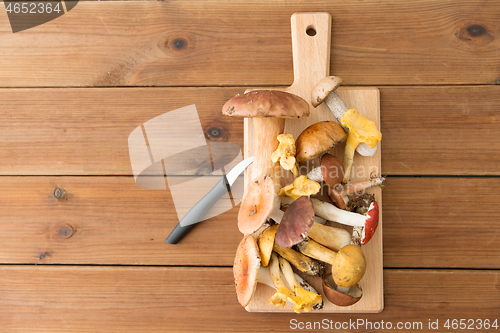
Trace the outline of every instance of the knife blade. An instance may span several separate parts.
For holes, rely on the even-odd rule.
[[[177,225],[167,238],[165,242],[172,244],[176,244],[198,223],[203,220],[203,218],[210,209],[223,195],[231,190],[231,187],[234,183],[239,175],[253,162],[253,156],[238,163],[227,175],[223,175],[219,182],[200,200],[190,209]]]

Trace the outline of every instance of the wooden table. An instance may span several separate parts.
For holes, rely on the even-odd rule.
[[[388,323],[427,330],[437,319],[441,331],[452,331],[452,323],[478,328],[480,320],[500,320],[500,138],[500,4],[497,0],[337,1],[197,1],[81,1],[72,11],[48,23],[22,32],[12,33],[6,14],[0,14],[0,324],[1,332],[244,332],[285,331],[315,322],[332,325],[365,320],[356,330],[386,328]],[[381,89],[382,173],[388,177],[384,197],[384,272],[385,310],[379,314],[248,314],[236,301],[231,265],[240,236],[236,225],[237,207],[196,227],[180,246],[170,246],[163,241],[178,220],[168,192],[140,189],[133,181],[127,145],[128,134],[147,119],[186,105],[196,103],[204,130],[219,129],[222,140],[243,144],[243,122],[221,116],[221,106],[232,96],[254,86],[289,86],[293,79],[289,15],[302,11],[326,11],[332,14],[331,73],[343,77],[345,86],[372,86]]]

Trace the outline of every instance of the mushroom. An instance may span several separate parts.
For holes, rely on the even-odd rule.
[[[271,154],[271,161],[275,162],[279,161],[282,168],[290,171],[296,176],[298,176],[298,172],[297,163],[295,157],[296,151],[295,140],[291,134],[280,134],[277,138],[279,142],[278,148]]]
[[[257,241],[262,266],[267,267],[269,263],[270,258],[273,251],[273,247],[274,245],[276,232],[279,226],[277,224],[271,226],[267,228],[258,236]]]
[[[239,243],[233,265],[233,272],[237,296],[239,302],[242,306],[246,307],[250,301],[255,291],[256,287],[260,264],[259,252],[255,240],[251,235],[247,235]]]
[[[321,158],[321,165],[314,168],[307,173],[307,178],[313,180],[317,182],[325,182],[330,188],[334,188],[341,183],[344,176],[343,165],[341,160],[337,157],[333,155],[326,153]]]
[[[322,276],[324,271],[324,266],[320,264],[311,258],[306,256],[301,253],[290,248],[285,248],[278,245],[274,242],[273,249],[274,251],[284,258],[300,271],[308,275],[313,276]]]
[[[262,267],[260,263],[260,259],[258,253],[258,248],[254,238],[250,235],[246,235],[241,241],[236,252],[233,268],[233,272],[238,301],[242,306],[246,307],[252,298],[258,282],[277,290],[271,299],[272,303],[276,305],[284,305],[287,299],[298,305],[298,311],[307,311],[309,308],[309,299],[305,299],[295,296],[284,284],[280,284],[277,280],[282,281],[279,271],[278,260],[270,269]],[[278,275],[276,277],[276,267]],[[312,288],[310,285],[308,288]]]
[[[366,259],[364,254],[360,247],[353,244],[349,244],[345,246],[337,252],[333,251],[310,239],[307,239],[297,245],[298,250],[305,255],[332,265],[332,278],[339,288],[349,288],[357,284],[362,278],[366,271]],[[341,289],[342,292],[346,292],[346,289]]]
[[[343,229],[330,227],[314,222],[314,209],[313,204],[310,198],[304,196],[296,200],[290,205],[285,213],[276,233],[275,240],[276,244],[282,247],[288,248],[302,241],[307,237],[311,238],[333,250],[337,251],[344,246],[350,243],[351,239],[350,233]]]
[[[288,261],[282,257],[278,257],[280,267],[282,272],[292,291],[296,296],[300,298],[302,302],[301,306],[305,312],[310,312],[314,309],[321,309],[323,305],[322,298],[313,288],[309,286],[309,291],[305,287],[309,285],[303,282],[305,281],[299,277],[301,281],[299,282],[297,277]],[[295,306],[293,309],[295,310]]]
[[[379,186],[383,186],[385,182],[385,177],[375,177],[371,179],[351,184],[339,185],[329,190],[329,197],[334,205],[341,209],[346,209],[347,196],[357,193],[358,194],[366,189],[370,187]]]
[[[373,149],[382,138],[382,135],[373,121],[367,119],[356,111],[355,109],[348,109],[342,118],[342,124],[347,126],[349,128],[349,132],[345,146],[343,163],[345,175],[344,176],[343,183],[347,183],[350,178],[351,169],[353,164],[354,152],[360,143],[365,143]]]
[[[309,312],[321,302],[321,296],[315,292],[316,296],[315,297],[309,293],[294,293],[288,289],[283,280],[280,270],[280,265],[277,254],[273,251],[269,265],[269,270],[272,282],[277,292],[271,297],[270,302],[271,303],[277,306],[284,306],[287,300],[292,302],[295,306],[291,309],[300,314],[302,311]],[[291,276],[288,277],[290,280]]]
[[[280,189],[278,193],[279,196],[288,196],[295,200],[302,196],[309,196],[318,193],[321,188],[320,184],[312,180],[308,179],[306,175],[302,175],[294,179],[292,184],[286,186]]]
[[[325,275],[322,282],[324,295],[329,301],[338,306],[349,306],[354,304],[358,302],[361,298],[363,294],[362,288],[357,284],[351,287],[344,289],[338,286],[334,281],[331,272]]]
[[[366,215],[359,214],[340,209],[329,203],[323,202],[317,199],[311,199],[313,203],[315,214],[316,214],[328,220],[351,226],[353,226],[352,242],[356,244],[366,244],[372,237],[375,232],[378,225],[379,209],[378,205],[375,201],[371,203]]]
[[[345,141],[347,137],[346,133],[338,123],[334,121],[323,121],[311,125],[304,130],[298,137],[296,141],[296,148],[297,152],[296,157],[297,162],[302,162],[307,161],[322,155],[338,144]]]
[[[255,90],[242,95],[238,95],[227,101],[222,109],[222,114],[234,117],[242,117],[253,118],[252,124],[253,128],[252,140],[251,145],[254,149],[254,158],[251,173],[253,179],[263,174],[269,175],[273,178],[276,193],[280,186],[280,170],[279,165],[271,160],[271,155],[278,147],[278,135],[284,132],[285,118],[298,118],[309,115],[309,105],[305,100],[298,96],[290,93],[276,90]],[[272,201],[274,210],[279,210],[279,200],[276,198]]]
[[[333,76],[328,76],[319,81],[317,85],[313,89],[311,95],[311,103],[315,108],[324,101],[334,116],[341,125],[342,123],[342,118],[348,109],[348,108],[335,91],[341,84],[343,80],[339,77]],[[373,156],[377,150],[377,146],[371,147],[364,143],[362,143],[357,147],[356,151],[363,156]],[[348,134],[349,130],[344,124],[343,128]]]
[[[247,193],[244,199],[242,200],[238,215],[238,228],[244,235],[251,234],[260,228],[266,221],[273,208],[273,203],[275,196],[275,188],[273,180],[268,174],[262,174],[257,178],[250,182],[247,188]]]

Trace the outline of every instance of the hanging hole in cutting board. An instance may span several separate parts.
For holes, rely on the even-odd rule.
[[[316,35],[316,28],[312,25],[311,25],[306,28],[306,34],[311,37]]]

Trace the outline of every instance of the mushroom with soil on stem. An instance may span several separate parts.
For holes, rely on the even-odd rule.
[[[334,205],[341,209],[346,209],[347,197],[353,194],[359,194],[368,188],[376,186],[384,186],[385,182],[385,177],[374,177],[369,180],[343,185],[339,185],[333,188],[329,188],[329,197]]]
[[[269,270],[273,284],[277,291],[270,299],[271,303],[278,306],[284,306],[287,300],[292,302],[295,306],[291,309],[300,314],[303,311],[310,312],[314,309],[320,309],[322,306],[322,298],[310,285],[309,288],[315,291],[309,292],[302,288],[298,291],[291,282],[296,281],[295,275],[291,275],[285,276],[291,286],[292,292],[284,283],[280,269],[280,264],[277,253],[273,252],[269,264]],[[306,283],[302,279],[302,283]]]
[[[246,235],[240,242],[236,254],[233,267],[233,272],[238,301],[242,306],[246,307],[250,302],[256,289],[258,283],[264,284],[276,290],[276,294],[272,298],[273,304],[281,306],[285,304],[287,300],[292,301],[294,305],[299,305],[297,310],[300,311],[309,309],[309,299],[302,300],[302,298],[295,295],[283,284],[278,284],[278,288],[275,284],[276,280],[282,280],[281,277],[276,276],[276,267],[278,267],[278,276],[279,274],[279,264],[276,259],[276,264],[272,267],[273,273],[267,268],[261,267],[258,251],[258,247],[255,240],[251,235]]]
[[[349,244],[345,246],[337,252],[332,251],[311,239],[307,239],[297,245],[299,251],[308,256],[332,265],[331,277],[327,274],[323,279],[323,284],[325,295],[333,304],[344,306],[353,304],[361,299],[362,294],[357,293],[362,289],[357,284],[363,277],[366,271],[366,259],[364,254],[360,247],[353,244]],[[331,278],[334,283],[329,282]]]
[[[286,248],[274,243],[273,247],[273,251],[277,253],[284,258],[300,271],[310,276],[323,276],[324,270],[324,266],[313,259],[308,257],[301,253],[290,248]]]
[[[278,163],[271,160],[272,153],[277,149],[279,144],[277,138],[284,130],[285,118],[300,118],[304,116],[308,116],[310,111],[309,105],[305,100],[298,96],[290,93],[276,90],[255,90],[242,95],[238,95],[227,101],[221,110],[224,115],[235,117],[252,118],[252,126],[253,132],[251,145],[254,149],[254,158],[251,171],[251,180],[263,174],[270,175],[274,182],[276,190],[280,188],[280,167]],[[276,198],[273,203],[275,209],[279,209],[279,202]]]
[[[342,123],[342,119],[348,108],[335,91],[342,83],[342,78],[335,76],[327,76],[318,82],[311,92],[311,103],[315,108],[324,101],[325,103],[339,123],[343,125],[344,130],[349,134],[349,128]],[[377,150],[376,143],[373,147],[361,142],[357,148],[355,148],[358,153],[363,156],[373,156]]]
[[[310,198],[304,196],[296,200],[288,207],[278,228],[276,233],[275,240],[276,244],[282,247],[287,248],[299,243],[307,237],[311,238],[333,250],[337,251],[344,246],[351,242],[351,235],[347,230],[325,226],[314,222],[314,207]]]
[[[307,161],[322,155],[340,143],[345,141],[347,139],[347,135],[343,128],[335,121],[322,121],[311,125],[304,130],[298,137],[296,141],[296,158],[297,162],[302,162]]]
[[[308,284],[304,283],[304,280],[300,278],[294,273],[292,268],[290,264],[287,260],[280,256],[278,258],[281,270],[293,293],[297,296],[302,300],[303,304],[304,311],[309,312],[313,309],[321,309],[323,305],[322,298],[317,292],[313,289],[308,288]]]
[[[355,244],[366,244],[372,237],[375,232],[378,225],[379,209],[377,202],[372,202],[369,207],[366,215],[359,214],[340,209],[329,203],[323,202],[317,199],[311,199],[314,207],[315,214],[328,220],[340,223],[346,225],[353,226],[352,242]]]

